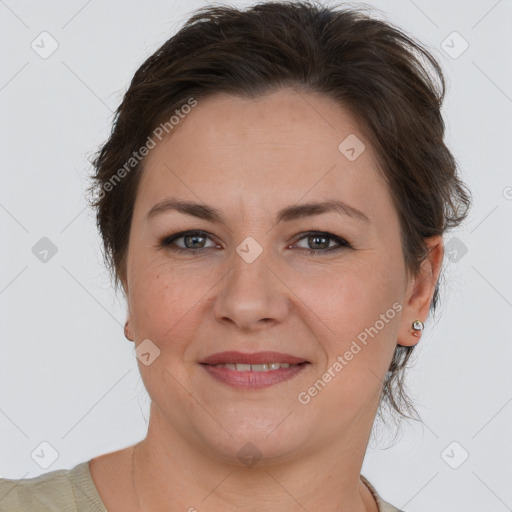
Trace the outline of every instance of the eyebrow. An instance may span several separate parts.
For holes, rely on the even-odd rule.
[[[330,212],[335,212],[361,221],[370,222],[368,216],[358,209],[340,200],[326,200],[328,201],[306,203],[301,205],[292,205],[279,210],[276,217],[276,223],[292,221],[298,219]],[[154,205],[147,213],[147,220],[151,219],[162,213],[169,211],[175,211],[209,221],[219,223],[224,223],[222,213],[220,210],[205,204],[179,200],[175,198],[167,198]]]

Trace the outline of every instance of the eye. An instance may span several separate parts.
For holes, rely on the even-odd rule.
[[[206,232],[200,231],[188,231],[169,236],[161,241],[160,245],[171,250],[178,252],[195,253],[205,249],[209,249],[216,246],[215,242],[210,246],[205,246],[205,241],[210,238]],[[176,242],[182,240],[184,245],[177,244]]]
[[[345,240],[333,234],[325,232],[308,232],[297,240],[306,240],[308,245],[313,245],[313,248],[299,248],[311,255],[316,255],[323,253],[337,251],[344,248],[351,248],[350,244]],[[338,245],[331,246],[331,242],[334,242]]]
[[[163,238],[158,246],[160,246],[173,251],[191,254],[196,254],[219,246],[211,239],[209,234],[203,231],[185,231]],[[308,244],[316,247],[299,247],[299,250],[305,251],[310,255],[318,255],[322,253],[332,252],[351,247],[349,243],[342,238],[327,232],[314,231],[303,234],[297,241],[306,240]],[[211,245],[206,245],[207,239],[211,240]],[[334,241],[335,245],[331,246]]]

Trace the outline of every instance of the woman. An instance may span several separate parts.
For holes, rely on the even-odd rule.
[[[85,461],[70,470],[57,470],[32,479],[0,481],[1,510],[146,511],[318,510],[359,512],[396,511],[360,472],[375,416],[386,405],[403,415],[413,410],[402,386],[403,370],[421,335],[428,313],[436,307],[443,254],[443,233],[465,219],[471,196],[458,176],[455,161],[443,141],[444,127],[440,111],[444,94],[443,76],[436,59],[397,28],[357,11],[296,2],[260,4],[245,11],[230,7],[202,8],[137,71],[119,109],[111,135],[94,160],[93,200],[108,265],[129,306],[124,335],[133,342],[143,382],[152,400],[147,438],[132,446]]]

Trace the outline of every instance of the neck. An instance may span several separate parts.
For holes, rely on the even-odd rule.
[[[322,451],[314,450],[294,459],[283,457],[278,461],[263,457],[253,465],[244,466],[237,460],[220,460],[198,449],[198,444],[177,435],[168,435],[171,431],[156,407],[152,406],[148,434],[144,440],[134,446],[132,454],[132,482],[138,504],[138,511],[147,512],[158,510],[181,510],[193,512],[206,509],[212,512],[238,512],[258,509],[270,512],[305,510],[319,510],[337,512],[378,512],[377,505],[368,489],[359,478],[362,464],[370,432],[349,432],[336,445],[330,444]]]

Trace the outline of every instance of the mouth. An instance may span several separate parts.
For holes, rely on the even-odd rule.
[[[295,364],[283,363],[277,362],[272,363],[255,364],[233,363],[221,363],[214,365],[209,365],[219,368],[226,368],[232,370],[247,372],[247,371],[260,372],[264,372],[272,370],[277,370],[281,368],[287,368],[295,366],[299,366],[301,364],[307,364],[306,362]]]
[[[254,366],[276,364],[283,364],[294,365],[308,362],[306,359],[284,353],[267,351],[263,352],[249,353],[244,353],[236,351],[226,351],[213,354],[201,361],[201,364],[213,365],[224,364],[247,365]]]
[[[232,387],[243,389],[258,389],[268,387],[288,380],[309,366],[310,362],[302,358],[283,353],[271,352],[245,353],[231,351],[214,354],[204,359],[200,363],[207,373],[216,380]]]

